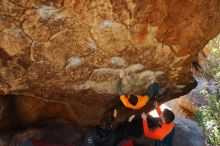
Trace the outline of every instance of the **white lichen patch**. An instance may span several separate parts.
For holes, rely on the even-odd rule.
[[[144,69],[144,65],[140,64],[134,64],[132,65],[131,65],[126,68],[125,67],[125,72],[128,73],[133,73],[141,71]]]
[[[87,44],[87,48],[92,49],[96,49],[97,47],[96,43],[92,42]]]
[[[119,71],[118,69],[106,68],[102,68],[94,70],[90,77],[90,80],[99,82],[106,81],[111,81],[115,79],[119,75]]]
[[[118,71],[118,70],[110,68],[98,68],[100,69],[95,69],[93,72],[93,74],[102,74],[113,73],[117,73]]]
[[[154,72],[149,70],[147,70],[142,72],[138,75],[140,80],[151,80],[152,77],[154,77]]]
[[[176,85],[177,88],[182,89],[186,87],[185,85]]]
[[[156,77],[157,76],[164,75],[166,74],[162,71],[159,71],[155,72]]]
[[[105,74],[111,72],[111,73],[115,72],[115,69],[109,68],[98,68],[100,69],[96,69],[92,72],[95,74]]]
[[[21,29],[16,27],[12,27],[14,28],[4,29],[3,32],[17,38],[21,37],[23,33]]]
[[[117,66],[117,67],[121,67],[126,65],[127,64],[125,60],[121,57],[112,57],[110,61],[110,63]]]
[[[81,66],[83,63],[83,59],[76,57],[72,57],[70,58],[69,58],[67,62],[68,62],[66,66],[66,69],[67,71],[71,69],[74,69]]]
[[[44,64],[49,64],[49,62],[48,61],[40,60],[41,61],[37,61],[37,63]]]
[[[99,28],[102,29],[110,28],[114,26],[114,24],[113,20],[105,20],[99,24]]]
[[[74,88],[76,91],[82,91],[87,90],[91,87],[87,84],[84,84],[80,85],[75,85]]]
[[[54,7],[43,5],[39,7],[38,6],[37,13],[42,19],[47,20],[56,21],[61,19],[65,17],[66,16],[62,16],[61,12],[60,14],[61,10]]]
[[[115,88],[116,86],[116,82],[107,81],[101,82],[90,81],[86,81],[86,82],[85,84],[90,87],[92,87],[90,88],[94,90],[98,93],[101,93],[114,94],[116,93]]]

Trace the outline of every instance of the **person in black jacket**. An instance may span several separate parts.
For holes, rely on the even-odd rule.
[[[114,121],[117,116],[117,110],[114,110],[113,116],[109,117],[104,117],[101,121],[99,126],[98,126],[93,130],[87,134],[84,142],[83,146],[113,146],[115,137],[115,133],[113,132],[112,125]]]
[[[131,115],[128,119],[128,121],[124,122],[123,126],[120,127],[115,129],[114,130],[112,126],[114,121],[117,116],[117,110],[114,110],[114,112],[113,116],[109,117],[105,117],[101,120],[100,125],[95,128],[94,130],[87,134],[84,142],[83,146],[116,146],[122,140],[126,137],[126,133],[130,131],[125,131],[131,128],[128,127],[132,126],[132,120],[134,119],[135,115]],[[141,124],[136,124],[139,125]]]

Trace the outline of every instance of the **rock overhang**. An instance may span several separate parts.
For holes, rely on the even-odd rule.
[[[70,116],[62,117],[86,125],[86,117],[95,118],[90,123],[97,123],[105,112],[109,112],[114,107],[118,107],[118,99],[116,87],[116,82],[120,68],[124,67],[127,74],[123,82],[123,90],[125,93],[132,92],[143,94],[149,84],[151,78],[155,73],[159,80],[163,92],[169,91],[166,100],[177,97],[186,93],[193,87],[193,80],[190,70],[190,64],[192,60],[195,60],[198,53],[207,43],[211,39],[220,32],[220,27],[220,3],[218,0],[208,1],[183,1],[173,0],[168,2],[163,0],[150,1],[146,0],[138,1],[131,0],[103,1],[89,1],[85,0],[67,1],[39,1],[33,0],[29,1],[23,0],[16,2],[7,0],[3,0],[0,4],[1,8],[0,27],[0,34],[1,38],[0,47],[0,93],[3,95],[11,93],[24,98],[28,96],[35,101],[40,97],[46,103],[53,101],[62,103],[64,113],[70,111]],[[21,105],[20,109],[25,108],[27,104],[31,104],[31,108],[36,108],[35,113],[42,112],[43,109],[34,106],[35,102],[31,103],[27,102],[19,102]],[[43,114],[37,114],[36,118],[31,118],[33,122],[39,118],[50,116],[51,111]],[[52,106],[53,109],[56,110],[56,106]]]

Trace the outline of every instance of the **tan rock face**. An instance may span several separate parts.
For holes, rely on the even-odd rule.
[[[195,0],[191,1],[187,0],[173,0],[169,1],[163,0],[107,0],[103,1],[97,0],[8,0],[1,0],[0,5],[0,91],[1,95],[12,94],[30,96],[30,99],[41,98],[42,104],[46,104],[46,101],[60,102],[68,106],[67,110],[63,110],[63,115],[56,117],[66,118],[84,125],[97,123],[105,112],[110,112],[113,107],[119,107],[116,86],[116,81],[118,77],[119,69],[124,66],[127,74],[123,82],[123,90],[125,93],[132,92],[143,94],[150,82],[150,81],[155,72],[162,88],[161,92],[169,91],[168,98],[174,98],[185,93],[189,89],[191,88],[192,78],[190,71],[190,62],[196,57],[198,52],[206,45],[209,40],[219,33],[220,27],[220,0]],[[37,108],[29,118],[29,122],[33,122],[41,118],[49,117],[53,113],[37,114],[45,108]],[[38,104],[38,102],[26,100],[25,104]],[[58,110],[56,104],[51,104],[54,111]],[[70,112],[71,116],[64,116],[66,111]],[[22,99],[18,96],[20,104],[23,104]],[[31,110],[33,106],[23,112]],[[35,118],[30,118],[36,114]],[[89,117],[90,121],[86,121]]]

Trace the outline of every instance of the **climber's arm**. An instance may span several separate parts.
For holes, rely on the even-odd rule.
[[[117,80],[117,86],[116,84],[117,88],[117,91],[120,96],[124,95],[122,89],[122,80],[125,75],[125,73],[123,69],[120,70],[120,75],[118,79]]]
[[[154,103],[154,106],[160,118],[162,118],[163,113],[160,108],[156,100]]]
[[[118,78],[120,79],[117,79],[117,92],[121,97],[123,95],[122,86],[122,78]]]

